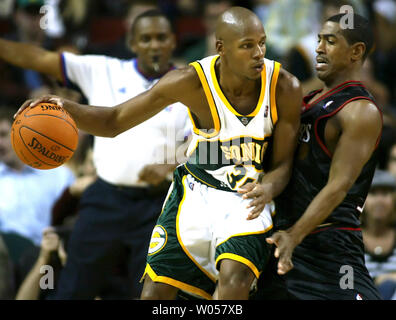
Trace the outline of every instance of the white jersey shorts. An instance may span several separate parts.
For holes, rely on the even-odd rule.
[[[148,251],[147,263],[145,272],[153,281],[166,283],[190,293],[207,299],[211,299],[216,283],[221,260],[226,259],[236,260],[246,265],[254,274],[258,278],[269,258],[270,248],[265,239],[272,233],[272,217],[273,205],[267,205],[259,217],[252,220],[246,219],[250,211],[247,207],[251,199],[242,199],[242,195],[235,192],[220,190],[209,186],[188,170],[185,165],[181,165],[175,170],[173,182],[168,193],[162,212],[153,231]]]

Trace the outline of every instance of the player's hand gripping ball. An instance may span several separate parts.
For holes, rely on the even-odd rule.
[[[58,167],[70,159],[76,149],[78,142],[78,130],[74,121],[68,112],[58,105],[51,103],[40,103],[33,107],[28,107],[21,112],[14,120],[11,131],[11,137],[12,147],[22,162],[34,168],[41,169],[50,169]]]

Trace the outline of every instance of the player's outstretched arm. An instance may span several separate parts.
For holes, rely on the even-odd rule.
[[[377,107],[367,100],[360,100],[351,102],[347,105],[336,115],[342,132],[332,157],[331,165],[327,184],[317,195],[297,222],[287,231],[275,233],[268,241],[277,245],[275,255],[279,257],[278,273],[283,274],[290,270],[292,267],[291,259],[294,248],[311,232],[326,219],[337,206],[343,201],[349,190],[355,182],[364,166],[371,156],[381,133],[382,124],[381,115]]]
[[[244,198],[254,199],[250,203],[249,207],[253,207],[247,219],[254,219],[261,213],[264,208],[265,204],[270,202],[275,197],[281,193],[286,186],[290,178],[292,168],[294,152],[297,144],[297,137],[300,121],[300,114],[302,99],[302,92],[299,80],[285,70],[281,69],[276,89],[276,100],[278,119],[273,134],[273,147],[271,157],[271,165],[269,171],[265,173],[260,184],[248,184],[241,188],[240,193],[244,193]]]
[[[193,90],[192,85],[195,79],[191,78],[191,71],[186,72],[185,68],[171,71],[167,74],[154,86],[149,90],[121,104],[111,107],[87,106],[55,96],[44,96],[33,101],[29,100],[22,105],[16,114],[15,117],[27,107],[33,107],[38,104],[44,102],[50,102],[61,106],[70,113],[79,128],[88,133],[98,136],[113,137],[141,123],[150,118],[167,106],[179,101],[187,105],[185,97]]]
[[[46,50],[42,48],[28,43],[18,42],[2,39],[0,37],[0,58],[8,63],[21,68],[34,70],[41,73],[53,76],[60,81],[62,80],[62,73],[60,55],[59,53]]]

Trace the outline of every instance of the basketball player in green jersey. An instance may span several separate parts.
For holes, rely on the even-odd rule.
[[[142,299],[173,299],[180,289],[210,300],[216,286],[218,299],[248,299],[252,282],[264,271],[270,255],[270,248],[264,239],[271,234],[272,226],[270,203],[284,189],[290,177],[299,124],[302,95],[299,81],[277,63],[264,58],[266,36],[262,23],[254,13],[242,7],[233,7],[219,16],[216,32],[216,45],[218,56],[208,57],[182,69],[170,71],[153,88],[126,102],[112,108],[88,107],[53,96],[47,96],[37,100],[25,102],[20,110],[44,101],[54,102],[63,107],[72,115],[79,128],[94,135],[112,137],[150,118],[168,105],[179,101],[188,107],[194,127],[196,146],[191,147],[190,159],[198,160],[180,166],[175,170],[173,183],[154,231],[149,248]],[[217,152],[217,162],[205,162],[203,146],[209,145],[206,155]],[[264,166],[264,157],[269,159],[268,168]],[[213,143],[217,143],[217,149],[213,149]]]

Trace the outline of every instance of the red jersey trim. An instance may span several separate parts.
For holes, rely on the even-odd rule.
[[[361,231],[361,228],[359,227],[355,228],[349,227],[331,227],[331,226],[329,227],[318,229],[310,233],[310,234],[314,234],[327,230],[332,229],[339,230],[356,231]]]
[[[358,86],[365,87],[362,82],[358,81],[347,81],[338,85],[329,91],[320,96],[313,101],[307,104],[310,105],[314,105],[325,98],[338,92],[350,86]],[[345,85],[348,84],[349,82],[349,85]]]
[[[331,158],[332,158],[332,154],[327,148],[324,143],[319,137],[318,133],[317,128],[319,121],[325,118],[330,117],[337,113],[338,112],[347,104],[353,101],[358,100],[367,100],[373,103],[377,108],[381,115],[381,130],[378,138],[377,139],[376,144],[374,150],[377,148],[382,134],[383,122],[382,112],[378,106],[377,106],[373,100],[365,96],[358,96],[348,100],[332,112],[328,114],[322,116],[317,119],[316,119],[314,127],[315,136],[317,141],[319,145],[326,154]]]

